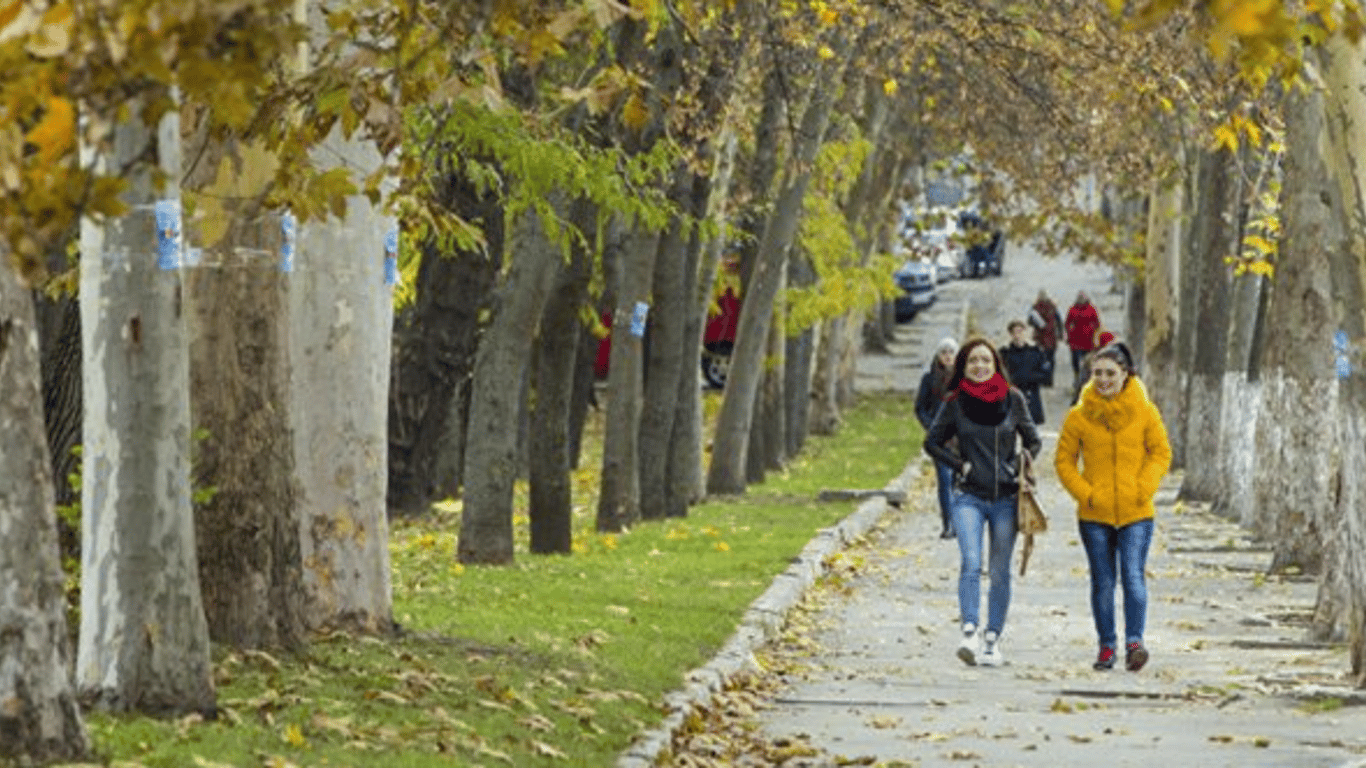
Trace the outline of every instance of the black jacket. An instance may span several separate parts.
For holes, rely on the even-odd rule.
[[[1036,427],[1030,417],[1023,392],[1012,386],[1007,397],[999,403],[985,403],[960,391],[945,401],[928,430],[924,445],[925,453],[955,469],[960,490],[991,502],[1018,492],[1019,463],[1017,435],[1031,455],[1036,458],[1042,446]],[[970,475],[963,477],[964,463],[970,464]],[[957,437],[957,451],[952,449],[949,441]]]
[[[921,379],[916,398],[915,407],[916,416],[923,428],[927,430],[939,408],[946,390],[950,371],[939,367],[937,360],[933,360]]]
[[[1039,387],[1049,381],[1051,374],[1051,361],[1049,355],[1040,347],[1033,344],[1018,345],[1008,344],[998,350],[1012,383],[1021,389],[1027,399],[1030,415],[1036,426],[1043,423],[1045,419]]]

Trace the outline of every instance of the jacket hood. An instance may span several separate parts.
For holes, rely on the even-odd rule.
[[[1087,381],[1084,385],[1079,399],[1082,414],[1088,419],[1113,432],[1119,431],[1133,421],[1144,409],[1148,400],[1144,386],[1138,378],[1131,376],[1126,379],[1123,389],[1113,398],[1105,398],[1095,389],[1093,381]]]

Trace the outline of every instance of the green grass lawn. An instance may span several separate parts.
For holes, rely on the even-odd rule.
[[[223,653],[214,658],[221,716],[212,723],[193,717],[172,721],[92,714],[87,719],[100,759],[119,765],[167,766],[610,766],[638,733],[661,722],[663,695],[680,687],[685,673],[709,660],[733,632],[747,607],[818,531],[854,511],[852,502],[816,503],[816,493],[825,488],[883,488],[918,450],[921,436],[909,397],[888,395],[861,399],[836,437],[810,439],[803,455],[743,496],[697,505],[686,518],[644,523],[621,535],[593,534],[593,491],[599,460],[591,446],[577,475],[575,554],[564,556],[527,555],[525,504],[519,501],[517,562],[509,567],[462,568],[454,557],[460,505],[441,503],[427,520],[397,524],[391,535],[395,616],[406,631],[392,640],[334,635],[319,639],[299,658],[256,653]],[[592,425],[588,443],[600,436],[600,424]]]

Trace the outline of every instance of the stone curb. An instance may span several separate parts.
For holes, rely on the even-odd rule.
[[[862,501],[853,513],[834,525],[819,531],[794,560],[748,608],[735,632],[711,661],[685,675],[685,687],[666,696],[664,701],[669,713],[658,727],[639,736],[616,763],[617,768],[649,768],[671,749],[673,737],[694,711],[705,706],[738,674],[759,669],[754,651],[773,639],[783,626],[789,613],[801,601],[806,591],[827,571],[826,559],[868,533],[891,509],[883,496],[875,496]],[[890,482],[883,490],[906,492],[914,478],[920,476],[927,459],[921,453],[910,461],[899,476]]]

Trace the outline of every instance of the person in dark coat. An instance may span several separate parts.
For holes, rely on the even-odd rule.
[[[959,480],[958,493],[952,505],[953,518],[960,554],[958,597],[962,636],[956,655],[967,665],[997,666],[1004,663],[999,645],[1011,598],[1011,558],[1017,533],[1017,498],[1023,479],[1019,444],[1034,457],[1041,449],[1041,439],[1030,417],[1024,395],[1009,384],[998,353],[987,339],[974,338],[963,344],[956,356],[948,392],[928,431],[923,448],[927,454],[952,466]],[[979,637],[984,538],[989,541],[988,571],[990,582],[984,631]]]
[[[1012,384],[1021,390],[1027,400],[1031,417],[1036,425],[1042,424],[1046,421],[1039,387],[1049,378],[1048,360],[1043,350],[1029,340],[1027,325],[1021,320],[1012,320],[1007,327],[1011,337],[1011,342],[1000,348],[999,352]]]
[[[1041,386],[1052,387],[1054,383],[1054,373],[1056,369],[1056,352],[1059,340],[1064,332],[1064,324],[1057,306],[1051,299],[1045,290],[1041,289],[1028,314],[1028,322],[1033,330],[1034,341],[1045,354],[1048,364],[1048,376]]]
[[[916,418],[924,429],[928,429],[942,403],[952,371],[958,344],[952,337],[942,339],[936,349],[935,355],[921,379],[915,403]],[[938,499],[940,507],[942,528],[940,534],[940,539],[951,539],[955,536],[951,515],[951,506],[954,496],[952,467],[942,461],[934,460],[938,489]]]

